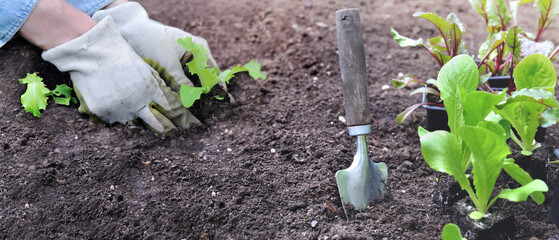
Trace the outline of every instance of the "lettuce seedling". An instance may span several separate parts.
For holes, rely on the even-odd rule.
[[[442,240],[467,240],[466,238],[462,237],[461,231],[459,227],[455,224],[451,223],[449,223],[444,226],[441,237],[442,237]]]
[[[201,94],[208,94],[215,85],[221,82],[229,83],[229,80],[234,77],[235,74],[241,72],[247,72],[252,78],[256,80],[260,79],[265,80],[267,76],[261,72],[261,65],[253,59],[243,66],[236,66],[230,69],[221,72],[218,67],[214,67],[210,68],[208,64],[208,51],[203,45],[194,43],[191,36],[183,39],[178,39],[178,43],[193,54],[193,60],[187,63],[186,64],[191,74],[196,74],[200,80],[201,87],[193,87],[183,84],[180,89],[180,93],[181,101],[184,107],[188,108],[192,106],[196,100],[200,99]]]
[[[520,137],[519,140],[515,134],[510,134],[511,138],[521,147],[523,155],[531,155],[532,151],[540,147],[539,143],[534,143],[534,139],[542,118],[546,127],[551,126],[553,122],[550,117],[555,110],[549,112],[548,110],[559,108],[559,103],[555,97],[555,89],[557,78],[555,68],[547,56],[539,54],[534,54],[527,57],[518,64],[514,73],[514,79],[517,89],[505,102],[498,105],[495,112],[502,116],[506,120],[510,122]],[[547,112],[544,117],[544,112]]]
[[[429,166],[435,170],[451,175],[467,193],[477,210],[469,214],[472,219],[479,219],[483,218],[488,209],[499,197],[511,201],[525,201],[529,195],[536,203],[541,204],[544,200],[543,192],[548,191],[547,185],[539,179],[534,180],[511,159],[506,157],[511,153],[507,141],[507,131],[499,121],[497,117],[487,117],[495,110],[495,106],[504,99],[505,93],[498,94],[476,91],[479,78],[477,67],[472,58],[466,55],[459,55],[449,61],[440,71],[437,79],[439,88],[447,110],[450,132],[444,131],[429,132],[419,126],[419,131],[422,155]],[[503,169],[523,186],[513,189],[504,189],[498,194],[492,198],[493,191],[498,177]],[[473,177],[473,187],[467,178]]]
[[[65,84],[57,85],[55,89],[51,91],[45,85],[42,78],[37,75],[37,73],[30,74],[28,73],[26,77],[18,80],[22,84],[27,84],[27,87],[25,93],[21,95],[21,101],[22,105],[26,111],[32,114],[36,117],[41,117],[42,115],[40,111],[46,109],[48,97],[52,96],[56,103],[62,105],[70,106],[70,102],[75,103],[77,102],[76,98],[72,97],[73,89],[69,87]]]

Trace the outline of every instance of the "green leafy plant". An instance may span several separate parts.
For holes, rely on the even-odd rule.
[[[77,103],[77,99],[72,96],[73,89],[65,84],[57,85],[55,89],[51,91],[45,85],[42,78],[37,75],[37,72],[32,74],[28,74],[25,78],[19,80],[21,84],[26,84],[27,86],[25,93],[21,95],[21,101],[22,105],[27,112],[32,113],[36,117],[41,117],[42,115],[40,111],[46,109],[48,97],[51,96],[57,104],[69,106],[71,102],[72,103]]]
[[[559,51],[559,47],[553,51],[553,44],[550,40],[542,41],[542,35],[553,19],[559,12],[559,4],[557,0],[515,0],[510,2],[503,0],[470,0],[470,3],[475,11],[480,14],[485,22],[488,34],[487,38],[478,51],[478,72],[480,76],[478,85],[490,92],[494,91],[487,82],[489,76],[510,75],[508,94],[512,94],[517,89],[513,78],[515,68],[522,59],[532,54],[539,53],[551,58]],[[457,55],[467,53],[461,36],[465,33],[465,29],[453,12],[445,19],[433,13],[424,13],[420,12],[413,15],[428,20],[436,26],[439,31],[439,35],[426,41],[422,39],[411,39],[403,36],[391,27],[391,32],[395,41],[402,47],[424,47],[435,59],[441,68],[450,60]],[[424,80],[411,74],[403,74],[392,80],[392,84],[398,89],[406,87],[413,83],[417,83],[421,86],[409,94],[413,95],[419,93],[440,96],[436,80],[432,79]],[[540,14],[538,29],[536,35],[523,31],[517,24],[517,11],[520,6],[532,2]],[[416,109],[424,105],[443,106],[445,104],[427,101],[422,103],[415,104],[407,108],[395,118],[400,125]]]
[[[536,134],[537,129],[540,125],[540,121],[545,121],[545,126],[551,126],[553,117],[549,118],[559,108],[559,104],[555,96],[555,88],[557,79],[557,75],[553,65],[547,56],[540,54],[534,54],[527,57],[519,63],[514,74],[514,81],[518,90],[514,92],[505,102],[498,105],[495,112],[500,115],[512,125],[520,137],[519,140],[514,133],[510,134],[511,138],[521,147],[523,155],[531,155],[532,151],[540,147],[540,143],[534,143],[534,139]],[[545,116],[543,112],[547,112]]]
[[[542,35],[548,27],[552,20],[559,12],[559,6],[556,0],[516,0],[512,1],[498,0],[469,0],[472,6],[482,17],[485,21],[488,34],[486,41],[480,47],[478,56],[481,60],[478,67],[484,66],[483,70],[486,70],[494,76],[507,74],[511,76],[509,82],[509,94],[516,90],[513,79],[513,73],[515,68],[515,64],[527,56],[537,53],[545,55],[551,58],[557,53],[553,49],[554,43],[548,40],[542,42]],[[517,11],[520,6],[534,1],[534,6],[540,13],[540,17],[538,23],[538,29],[535,35],[531,33],[523,31],[517,25]]]
[[[459,227],[455,224],[451,223],[447,223],[443,228],[442,235],[441,234],[442,240],[467,240],[466,238],[462,237],[461,231]]]
[[[506,157],[511,153],[507,141],[507,124],[493,112],[506,95],[505,91],[499,94],[480,91],[476,91],[479,78],[478,69],[472,58],[466,55],[459,55],[448,62],[440,71],[437,79],[439,88],[447,110],[450,132],[444,131],[438,131],[430,132],[420,127],[418,131],[420,138],[422,155],[429,166],[435,170],[451,175],[466,192],[477,210],[469,214],[472,219],[481,219],[496,200],[500,198],[512,201],[525,201],[529,195],[536,203],[541,204],[544,200],[543,192],[548,191],[547,185],[539,179],[533,180],[528,173],[514,163],[514,160]],[[502,169],[523,186],[513,189],[503,189],[496,196],[492,196],[496,181]],[[473,187],[468,179],[470,176],[473,180]]]
[[[434,59],[436,60],[440,67],[444,66],[451,58],[457,55],[467,53],[464,43],[461,36],[465,32],[464,27],[457,17],[453,12],[449,14],[446,19],[441,17],[434,13],[417,12],[412,16],[417,17],[424,18],[433,24],[439,30],[439,35],[426,41],[421,38],[415,40],[402,36],[393,28],[391,28],[391,33],[395,41],[402,47],[413,47],[420,46],[427,50]]]
[[[191,36],[183,39],[178,39],[178,43],[193,54],[193,60],[187,63],[188,68],[190,73],[198,76],[200,81],[201,87],[193,87],[183,84],[180,89],[180,93],[181,101],[184,107],[188,108],[192,106],[196,100],[200,99],[202,94],[208,94],[214,86],[221,82],[229,83],[229,80],[234,77],[236,73],[243,72],[247,72],[252,78],[256,80],[260,79],[265,80],[267,76],[261,72],[261,65],[253,59],[243,66],[236,66],[232,68],[221,72],[219,68],[215,67],[209,67],[208,62],[208,51],[203,45],[194,43]]]

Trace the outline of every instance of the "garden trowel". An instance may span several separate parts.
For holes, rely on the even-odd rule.
[[[387,178],[388,177],[386,163],[374,163],[369,160],[365,134],[371,133],[371,121],[369,97],[367,87],[368,83],[359,11],[355,9],[344,9],[336,12],[337,36],[340,68],[343,84],[343,96],[349,135],[357,137],[357,152],[350,167],[346,169],[338,171],[335,176],[345,214],[348,220],[353,217],[354,212],[366,209],[372,201],[383,198],[386,194]]]

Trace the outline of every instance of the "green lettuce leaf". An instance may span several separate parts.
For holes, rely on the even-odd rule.
[[[530,183],[534,180],[529,174],[514,162],[514,159],[506,159],[503,167],[506,172],[510,176],[516,181],[523,186],[524,186]],[[530,194],[531,197],[534,201],[535,202],[540,205],[545,201],[545,197],[541,191],[537,191]]]
[[[489,113],[494,110],[496,105],[502,101],[506,94],[505,90],[499,95],[487,92],[481,91],[475,91],[469,93],[465,96],[463,106],[465,123],[466,125],[475,126],[480,122],[484,120]]]
[[[436,131],[428,133],[421,131],[422,136],[420,138],[422,155],[429,166],[433,169],[440,172],[446,173],[454,177],[461,187],[463,189],[467,191],[472,197],[473,193],[473,189],[472,189],[465,173],[466,169],[462,168],[462,146],[459,140],[455,135],[445,131]],[[475,196],[472,201],[476,201]]]
[[[185,85],[187,84],[182,84],[180,90],[180,95],[181,101],[184,107],[186,108],[190,108],[196,100],[200,99],[201,95],[203,92],[203,88],[201,87],[192,87]]]
[[[471,57],[466,55],[460,55],[453,58],[445,65],[443,67],[439,73],[437,81],[439,89],[447,111],[448,117],[448,122],[451,132],[457,131],[459,127],[465,124],[462,108],[462,95],[471,92],[476,91],[479,77],[477,66]]]
[[[22,105],[27,112],[32,113],[36,117],[42,117],[40,110],[45,110],[47,105],[48,94],[50,93],[50,90],[46,88],[41,78],[35,73],[31,74],[27,74],[26,78],[19,79],[20,84],[27,84],[27,88],[25,92],[21,97],[21,101]]]
[[[261,72],[261,65],[254,60],[250,61],[242,67],[237,66],[232,69],[226,70],[221,73],[218,67],[209,68],[208,62],[209,60],[208,51],[203,45],[194,43],[191,36],[186,38],[177,40],[177,42],[193,55],[193,60],[187,63],[188,68],[190,73],[198,75],[200,81],[201,87],[191,87],[184,85],[181,86],[180,91],[180,95],[183,106],[188,107],[192,106],[194,102],[200,98],[202,93],[208,94],[215,85],[221,82],[229,83],[229,80],[235,76],[233,74],[244,71],[248,71],[249,75],[256,80],[266,78],[266,74]]]
[[[538,87],[548,89],[552,93],[556,92],[554,90],[557,81],[557,77],[555,69],[553,65],[547,56],[540,54],[532,54],[524,59],[519,63],[515,69],[514,74],[514,79],[516,86],[518,90],[526,88],[531,88]]]
[[[65,84],[60,84],[62,85],[57,85],[55,89],[50,92],[49,95],[52,96],[56,104],[63,105],[69,106],[71,102],[72,103],[77,103],[77,99],[73,97],[72,98],[73,89],[69,87],[69,86]]]
[[[489,206],[489,201],[495,185],[496,180],[499,175],[504,164],[505,159],[510,153],[510,149],[505,140],[505,136],[497,134],[481,127],[462,126],[459,131],[460,136],[472,153],[472,171],[476,195],[478,199],[477,210],[483,213],[486,211]]]
[[[462,237],[460,229],[456,224],[449,223],[444,226],[441,237],[442,237],[442,240],[467,240],[467,239]]]
[[[512,189],[503,189],[497,197],[505,199],[515,202],[526,201],[527,197],[534,193],[539,192],[539,193],[548,191],[548,187],[544,181],[536,179],[529,183],[518,188]]]

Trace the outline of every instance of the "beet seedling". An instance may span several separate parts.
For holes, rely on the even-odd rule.
[[[229,83],[229,80],[234,77],[234,74],[241,72],[247,72],[255,80],[260,79],[265,80],[267,76],[261,72],[261,65],[253,59],[243,66],[236,66],[231,69],[226,70],[222,72],[216,67],[210,68],[207,63],[209,59],[208,55],[208,51],[203,45],[194,43],[191,36],[183,39],[178,39],[178,43],[193,54],[193,60],[187,63],[186,64],[191,74],[196,74],[200,80],[201,87],[193,87],[183,84],[180,89],[180,93],[181,101],[184,107],[188,108],[192,106],[196,100],[200,99],[201,95],[209,93],[214,86],[221,82]]]
[[[504,0],[469,0],[472,6],[482,17],[486,24],[488,35],[487,39],[480,47],[478,56],[481,60],[479,67],[483,67],[494,76],[507,74],[511,76],[509,83],[509,94],[516,90],[513,79],[515,64],[524,58],[533,54],[540,53],[552,59],[559,49],[553,50],[554,45],[550,40],[542,41],[542,35],[548,27],[552,20],[559,12],[559,3],[555,0],[520,0],[508,2]],[[540,15],[537,33],[535,35],[531,33],[522,31],[517,25],[517,11],[520,6],[534,1],[534,7],[538,9]],[[498,36],[505,33],[504,37]],[[512,27],[509,27],[512,19]]]

